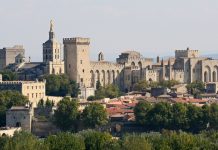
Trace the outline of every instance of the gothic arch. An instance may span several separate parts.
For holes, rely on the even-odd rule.
[[[205,67],[204,78],[204,82],[211,82],[211,68],[208,66]]]
[[[115,72],[116,71],[112,70],[112,82],[115,83]]]
[[[135,62],[132,62],[131,65],[132,68],[135,67]]]
[[[118,85],[119,87],[120,85],[120,73],[118,69],[116,72],[117,73],[116,78],[116,82]]]
[[[213,82],[217,82],[218,80],[218,66],[216,64],[214,67],[215,74],[216,72],[215,78],[216,76],[216,81]]]
[[[96,70],[96,78],[97,76],[96,81],[100,81],[100,74],[99,70]]]
[[[94,71],[92,70],[90,71],[91,75],[91,87],[94,87],[95,85],[95,78]]]
[[[138,64],[140,71],[140,77],[139,75],[141,81],[142,77],[142,64],[140,60],[138,63]]]
[[[107,79],[108,83],[107,84],[109,85],[111,83],[110,78],[111,77],[110,72],[111,71],[107,70]]]
[[[213,80],[211,81],[216,82],[216,73],[217,72],[213,71],[212,78]]]
[[[105,72],[106,71],[102,70],[102,86],[105,86]]]

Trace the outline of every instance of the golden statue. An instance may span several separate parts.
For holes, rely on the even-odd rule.
[[[54,26],[54,21],[52,19],[50,22],[50,32],[53,32]]]

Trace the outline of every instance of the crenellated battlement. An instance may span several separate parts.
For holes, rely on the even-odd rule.
[[[184,70],[180,69],[172,70],[176,73],[184,73]]]
[[[63,43],[66,44],[84,44],[85,46],[85,44],[89,45],[90,43],[90,39],[88,38],[76,37],[74,38],[63,38]]]
[[[92,61],[91,63],[90,63],[92,67],[99,66],[103,66],[112,67],[116,67],[121,69],[125,66],[123,64],[119,64],[112,62],[105,61],[99,62]]]
[[[148,70],[148,73],[156,73],[156,71],[154,70]]]
[[[175,57],[178,58],[182,57],[193,58],[199,57],[199,51],[197,50],[192,50],[188,48],[185,50],[175,50]]]

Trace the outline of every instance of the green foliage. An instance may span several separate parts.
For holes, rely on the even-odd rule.
[[[70,100],[70,99],[65,97],[64,99],[60,101],[57,105],[57,110],[55,110],[54,117],[54,123],[61,129],[65,131],[68,130],[75,130],[76,127],[75,126],[77,119],[77,118],[79,114],[78,109],[78,105],[76,101],[74,100]]]
[[[92,95],[87,98],[88,101],[91,101],[95,100],[95,96]]]
[[[102,87],[100,82],[99,79],[96,83],[96,89],[98,90]]]
[[[7,140],[4,146],[4,149],[7,150],[33,150],[48,149],[38,140],[37,139],[37,138],[30,133],[24,132],[18,132],[20,133],[15,133],[15,135],[11,138]]]
[[[43,108],[44,106],[44,100],[42,99],[40,99],[37,105],[37,107]]]
[[[217,130],[218,128],[218,105],[216,104],[211,104],[211,106],[209,108],[209,113],[210,115],[209,116],[210,128]]]
[[[95,92],[95,100],[106,98],[112,98],[110,99],[115,98],[121,96],[121,92],[118,87],[118,86],[111,84],[109,85],[105,86],[107,87],[101,87],[100,85],[99,90],[98,88]]]
[[[136,135],[126,135],[122,140],[122,149],[125,150],[151,150],[152,148],[152,146],[146,138],[142,136]]]
[[[15,133],[14,137],[0,137],[0,149],[3,150],[152,150],[210,150],[214,150],[218,149],[218,132],[213,130],[214,131],[205,131],[198,134],[193,134],[189,133],[164,130],[160,133],[154,132],[149,133],[135,134],[127,134],[123,136],[119,139],[113,139],[109,133],[105,132],[100,132],[92,130],[85,130],[76,134],[68,133],[61,132],[56,135],[51,135],[44,139],[38,139],[30,133],[23,132]]]
[[[80,133],[84,138],[85,143],[86,147],[86,150],[103,150],[107,148],[107,146],[109,146],[112,141],[112,137],[109,133],[103,132],[99,132],[91,130],[88,130]]]
[[[175,85],[179,84],[179,82],[175,80],[166,80],[158,82],[152,81],[148,82],[150,81],[143,80],[140,80],[139,82],[134,85],[133,90],[138,91],[145,91],[146,89],[151,87],[152,88],[159,87],[163,87],[170,88],[174,86]]]
[[[72,134],[73,133],[60,133],[56,135],[51,135],[47,137],[45,141],[45,145],[47,145],[49,149],[50,150],[85,150],[85,144],[83,138],[81,136]]]
[[[6,110],[12,107],[13,106],[23,106],[28,102],[27,98],[20,93],[16,91],[0,91],[0,126],[5,126],[5,122],[6,120],[5,116]]]
[[[218,105],[216,104],[211,104],[211,106],[205,105],[202,107],[198,107],[194,105],[188,104],[189,105],[185,104],[178,103],[170,105],[169,103],[158,103],[152,106],[149,103],[145,102],[139,102],[136,106],[134,110],[136,121],[141,125],[145,127],[149,130],[161,131],[162,129],[179,130],[187,131],[195,133],[197,133],[203,130],[208,129],[213,129],[217,130],[218,128]]]
[[[187,113],[187,109],[186,105],[179,103],[175,103],[177,104],[172,105],[172,110],[171,108],[172,114],[172,118],[171,129],[178,130],[182,129],[186,129],[188,128],[187,125],[188,127]]]
[[[169,129],[171,124],[172,113],[171,112],[171,105],[168,103],[158,103],[146,114],[148,114],[147,117],[147,121],[149,122],[149,126],[152,127],[157,130],[165,129]]]
[[[3,70],[5,71],[1,71],[0,74],[2,74],[2,77],[3,81],[13,81],[18,79],[17,73],[13,72],[9,70]]]
[[[82,115],[82,120],[83,120],[85,125],[88,127],[93,127],[91,128],[97,127],[103,125],[104,125],[108,122],[107,118],[107,114],[106,111],[102,105],[97,103],[92,103],[84,109]]]
[[[42,78],[46,79],[46,91],[47,95],[56,96],[65,96],[69,94],[73,97],[77,97],[79,93],[79,88],[75,81],[70,80],[67,75],[58,75],[50,74],[52,75],[47,75]]]
[[[164,80],[160,82],[159,85],[159,86],[164,87],[166,87],[170,89],[172,87],[178,84],[179,84],[179,82],[175,80]]]
[[[50,108],[54,106],[54,105],[53,101],[52,101],[48,99],[47,99],[45,103],[45,107]]]
[[[135,106],[134,111],[135,116],[136,120],[139,124],[146,125],[148,124],[147,119],[146,117],[148,112],[150,111],[152,107],[150,103],[142,101],[140,102]]]
[[[140,80],[139,82],[134,85],[133,90],[138,91],[145,91],[149,86],[150,88],[150,85],[148,81],[144,80]]]
[[[205,92],[205,86],[204,82],[200,81],[197,81],[197,80],[187,85],[186,87],[189,93],[194,95],[194,97],[199,97],[200,95],[201,94]]]

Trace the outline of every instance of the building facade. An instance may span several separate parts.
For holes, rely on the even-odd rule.
[[[8,66],[9,64],[13,64],[15,63],[15,59],[19,54],[24,55],[25,53],[25,51],[22,45],[16,45],[12,47],[6,47],[2,49],[0,49],[0,70],[2,70]]]
[[[169,58],[165,60],[160,60],[159,56],[155,63],[152,58],[145,58],[139,53],[135,51],[128,51],[121,53],[115,62],[109,62],[104,60],[104,56],[101,51],[98,55],[98,61],[90,61],[89,54],[90,39],[86,38],[63,38],[64,50],[64,57],[66,74],[68,74],[71,79],[76,81],[82,87],[96,88],[97,81],[100,81],[101,85],[105,86],[109,84],[115,84],[119,86],[122,90],[127,92],[132,90],[135,83],[136,83],[140,80],[153,81],[172,80],[176,80],[182,83],[190,83],[197,80],[202,81],[207,83],[212,82],[218,82],[218,61],[210,58],[201,57],[198,50],[192,50],[188,48],[185,50],[175,50],[175,57]]]
[[[1,81],[0,79],[0,91],[3,90],[14,90],[19,92],[23,95],[27,97],[30,103],[32,103],[32,106],[35,107],[36,107],[40,99],[45,99],[46,95],[45,91],[46,93],[45,87],[46,81],[37,81],[39,80],[33,81]]]
[[[20,53],[13,58],[13,63],[5,69],[9,69],[18,73],[19,80],[34,80],[46,74],[62,74],[65,72],[64,69],[64,61],[62,60],[61,45],[55,37],[54,28],[54,24],[52,20],[50,22],[49,39],[44,43],[43,44],[43,52],[42,50],[43,56],[43,62],[31,62],[31,61],[30,57],[28,61],[25,60],[25,55],[24,53]]]

